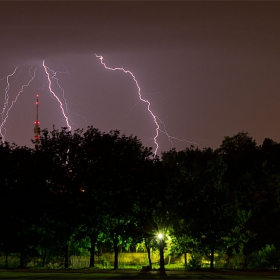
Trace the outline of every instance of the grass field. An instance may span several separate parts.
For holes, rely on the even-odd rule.
[[[163,275],[159,271],[143,272],[135,270],[119,270],[115,271],[111,270],[91,270],[87,269],[79,270],[36,270],[28,269],[26,270],[0,270],[0,279],[253,279],[280,279],[280,272],[276,271],[249,271],[245,272],[235,271],[217,271],[213,272],[207,271],[167,271]]]

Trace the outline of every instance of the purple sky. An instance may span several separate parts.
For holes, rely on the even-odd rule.
[[[229,1],[223,2],[175,2],[152,1],[146,2],[126,1],[122,2],[68,1],[45,1],[27,2],[1,1],[0,6],[0,62],[0,109],[2,113],[5,101],[6,77],[18,66],[17,74],[10,78],[9,99],[8,108],[23,84],[29,81],[29,67],[37,68],[36,77],[29,87],[25,88],[10,111],[2,132],[6,129],[5,140],[30,147],[36,113],[35,102],[35,95],[40,94],[40,107],[39,118],[42,128],[59,128],[66,125],[58,103],[48,90],[47,79],[42,62],[55,71],[69,73],[57,73],[57,77],[65,93],[72,129],[86,127],[92,125],[106,132],[116,128],[127,135],[133,134],[140,138],[144,145],[155,147],[153,141],[156,131],[156,127],[145,103],[139,102],[136,86],[131,76],[120,71],[105,70],[96,57],[95,53],[102,55],[108,67],[122,67],[133,72],[141,88],[142,97],[151,102],[151,109],[165,124],[166,129],[171,136],[197,143],[200,148],[207,147],[218,148],[225,136],[232,136],[241,131],[247,131],[260,145],[265,137],[280,142],[279,122],[280,118],[280,2],[233,2]],[[161,131],[158,138],[159,152],[169,150],[172,145]],[[182,141],[171,140],[178,151],[190,144]],[[52,89],[62,99],[62,92],[57,85]]]

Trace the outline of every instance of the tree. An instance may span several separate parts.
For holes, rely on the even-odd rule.
[[[6,255],[10,252],[20,252],[20,266],[25,267],[26,254],[30,247],[34,247],[36,244],[34,236],[36,235],[36,227],[45,208],[42,208],[46,186],[45,178],[42,175],[40,162],[32,149],[25,147],[20,147],[14,144],[2,143],[0,147],[1,159],[1,169],[3,172],[1,178],[1,210],[6,214],[2,216],[1,223],[3,227],[1,242]]]
[[[48,221],[48,229],[55,233],[54,237],[58,242],[64,254],[65,262],[65,268],[69,268],[69,246],[74,235],[78,233],[81,225],[80,220],[80,214],[78,211],[78,205],[81,192],[79,183],[76,179],[76,173],[79,172],[80,154],[82,153],[81,148],[82,130],[77,130],[72,133],[72,132],[63,127],[60,131],[54,128],[50,133],[48,130],[43,130],[40,139],[36,152],[44,155],[52,165],[49,168],[49,178],[47,179],[50,197],[50,203],[46,212],[45,221]]]
[[[229,189],[233,196],[236,196],[240,205],[244,209],[251,210],[251,204],[250,206],[251,199],[248,199],[248,193],[252,194],[256,188],[256,182],[260,179],[259,175],[263,172],[259,169],[260,157],[259,150],[254,139],[249,136],[247,132],[241,132],[231,137],[225,137],[218,151],[219,154],[222,155],[223,159],[227,166],[224,176],[223,180],[225,184],[227,184]]]
[[[94,266],[94,252],[96,243],[101,232],[110,237],[113,244],[115,255],[114,269],[118,269],[118,246],[131,236],[134,227],[135,229],[133,211],[135,200],[134,191],[137,187],[139,177],[137,172],[141,165],[151,156],[151,149],[144,147],[137,137],[121,135],[119,131],[112,131],[108,133],[103,133],[92,127],[88,127],[87,131],[77,130],[73,132],[67,131],[65,127],[60,131],[54,129],[49,133],[46,129],[42,134],[38,151],[42,151],[51,159],[53,166],[49,181],[54,204],[53,211],[50,218],[55,220],[58,234],[57,238],[66,249],[65,258],[65,266],[68,267],[68,247],[71,237],[79,233],[79,236],[89,236],[91,241],[91,257],[90,266]]]
[[[259,158],[257,164],[255,162],[255,187],[253,192],[247,192],[248,200],[250,203],[252,211],[252,216],[247,226],[252,236],[246,247],[248,253],[257,251],[269,244],[274,244],[277,249],[280,250],[280,244],[277,232],[280,230],[279,226],[275,221],[279,219],[280,209],[279,204],[280,200],[279,198],[280,188],[279,190],[280,176],[279,168],[280,166],[280,144],[270,139],[266,138],[258,149]]]
[[[108,134],[103,134],[101,152],[102,152],[97,163],[99,173],[96,177],[95,182],[102,187],[101,200],[103,204],[103,208],[105,213],[104,218],[108,235],[112,241],[115,255],[114,265],[114,269],[118,269],[118,255],[119,245],[124,243],[125,240],[136,230],[135,217],[133,212],[136,198],[135,194],[137,189],[139,186],[139,180],[138,170],[148,159],[151,154],[151,149],[143,147],[141,142],[136,137],[120,135],[119,131],[112,131]]]
[[[163,160],[173,168],[174,172],[173,184],[176,185],[182,189],[181,197],[178,201],[181,212],[178,216],[177,223],[174,229],[176,234],[183,236],[186,234],[192,241],[192,243],[198,246],[204,251],[206,255],[210,252],[210,268],[214,269],[214,255],[216,251],[227,246],[233,238],[233,232],[244,224],[247,216],[238,212],[238,208],[235,199],[231,196],[226,184],[223,183],[223,178],[226,167],[222,157],[218,152],[208,148],[202,150],[191,148],[178,152],[174,150],[164,154]]]
[[[269,139],[265,139],[261,146],[257,146],[255,141],[246,132],[241,132],[231,137],[225,137],[219,150],[228,166],[224,177],[224,181],[228,186],[231,193],[237,197],[240,208],[252,213],[251,217],[246,224],[246,231],[250,238],[249,242],[245,244],[244,251],[247,256],[254,251],[259,250],[267,244],[276,244],[278,241],[277,234],[274,234],[275,230],[274,220],[278,219],[277,212],[276,190],[279,186],[280,178],[278,168],[280,166],[279,157],[280,153],[279,144]]]
[[[150,256],[151,245],[156,241],[160,252],[160,270],[165,272],[164,259],[164,250],[166,243],[167,234],[173,223],[177,213],[177,206],[174,202],[180,194],[179,193],[175,186],[170,184],[171,171],[168,165],[164,165],[158,158],[155,158],[147,163],[140,171],[141,173],[142,186],[138,191],[138,203],[136,211],[138,217],[139,225],[142,230],[142,238],[144,239],[148,255],[149,265],[152,269],[152,264]],[[157,238],[160,233],[161,238]]]

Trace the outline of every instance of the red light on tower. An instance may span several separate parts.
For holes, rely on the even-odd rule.
[[[35,145],[35,149],[37,149],[39,144],[40,133],[40,129],[39,124],[40,123],[38,119],[38,107],[39,103],[38,98],[39,100],[39,96],[37,93],[36,98],[37,98],[36,101],[36,121],[33,123],[35,124],[34,129],[34,133]]]

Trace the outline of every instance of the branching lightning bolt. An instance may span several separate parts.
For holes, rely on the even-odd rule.
[[[83,119],[85,123],[89,122],[85,119],[85,117],[74,112],[73,112],[69,109],[67,101],[65,96],[65,92],[64,90],[59,83],[57,76],[56,78],[57,73],[64,74],[69,74],[68,67],[63,64],[61,64],[65,67],[66,71],[55,71],[46,66],[47,70],[51,72],[52,74],[51,79],[57,80],[56,81],[56,83],[60,90],[61,90],[63,99],[64,99],[65,108],[65,112],[66,110],[70,122],[77,126],[77,124],[72,121],[71,116],[72,114],[77,116]],[[49,83],[49,79],[43,86],[42,89],[44,89],[44,85],[47,83]]]
[[[18,68],[19,67],[16,67],[13,72],[6,77],[0,80],[6,79],[7,85],[5,89],[5,100],[1,114],[2,116],[2,120],[3,118],[3,116],[7,106],[8,106],[9,98],[8,92],[10,88],[10,85],[9,78],[13,76],[16,72]]]
[[[148,111],[152,117],[154,122],[156,126],[156,134],[153,139],[156,146],[154,154],[156,155],[159,147],[159,145],[157,141],[157,138],[159,134],[160,127],[157,120],[157,116],[151,111],[150,106],[151,108],[151,103],[147,100],[142,98],[141,91],[141,89],[137,80],[136,79],[136,78],[132,72],[123,68],[118,67],[112,68],[107,66],[103,61],[103,57],[100,55],[95,54],[95,56],[99,59],[101,63],[104,67],[105,69],[113,71],[119,70],[124,72],[125,73],[130,75],[133,79],[135,83],[138,90],[138,93],[137,91],[140,100],[148,105],[147,106]]]
[[[128,117],[131,113],[134,108],[139,104],[139,101],[133,105],[129,110],[128,114],[124,116],[124,118]]]
[[[32,75],[31,72],[33,66],[31,66],[31,68],[29,70],[29,74],[31,77],[27,84],[23,85],[20,90],[17,94],[14,100],[12,101],[10,106],[8,108],[9,102],[9,97],[8,92],[10,87],[9,78],[15,74],[17,70],[18,67],[16,67],[13,73],[7,76],[7,86],[5,90],[5,101],[3,109],[1,113],[2,115],[2,122],[0,126],[0,135],[2,139],[0,140],[3,142],[5,142],[5,132],[3,135],[2,130],[5,130],[4,126],[8,118],[9,114],[9,112],[13,106],[16,102],[18,98],[23,91],[25,87],[28,87],[35,77],[36,69],[36,67],[34,70]]]
[[[174,147],[172,140],[173,139],[181,142],[185,142],[191,144],[197,145],[197,143],[192,141],[189,141],[185,139],[180,139],[176,137],[169,135],[165,127],[166,126],[164,122],[160,119],[158,117],[158,119],[161,123],[163,126],[163,130],[160,129],[160,132],[164,133],[167,136],[172,148]]]
[[[158,138],[160,132],[166,135],[172,147],[174,146],[172,140],[182,141],[193,144],[197,144],[197,143],[188,141],[185,139],[179,139],[168,134],[165,124],[159,117],[155,115],[151,109],[151,103],[146,99],[142,97],[141,89],[139,84],[134,74],[130,71],[120,67],[116,67],[112,68],[107,66],[104,62],[102,56],[95,54],[96,58],[98,58],[105,69],[113,71],[120,71],[131,76],[137,88],[137,93],[140,100],[132,107],[130,111],[141,101],[147,105],[147,109],[153,120],[155,127],[155,136],[152,138],[155,145],[154,155],[156,155],[159,148]],[[29,69],[29,74],[30,78],[28,83],[24,84],[11,103],[9,93],[11,85],[10,77],[15,77],[14,82],[17,80],[18,72],[18,67],[15,68],[13,72],[0,80],[6,80],[6,85],[4,99],[4,104],[1,112],[0,113],[1,117],[0,132],[0,141],[4,142],[5,140],[6,130],[4,126],[5,125],[9,115],[9,113],[13,106],[17,101],[18,98],[24,90],[25,87],[28,87],[35,77],[37,68],[33,69],[33,64]],[[58,80],[57,73],[69,73],[66,67],[66,72],[61,72],[55,71],[51,69],[45,65],[45,61],[43,60],[42,64],[47,77],[47,82],[49,91],[55,98],[58,102],[62,113],[66,122],[67,126],[70,132],[72,128],[69,122],[71,122],[75,125],[72,121],[70,117],[70,111],[68,107],[67,101],[65,97],[65,93],[63,89],[60,85]],[[52,81],[54,81],[62,93],[64,104],[63,103],[53,89]]]
[[[52,70],[48,67],[46,66],[44,61],[43,60],[43,65],[45,72],[47,76],[48,82],[48,86],[49,90],[57,100],[59,102],[61,110],[66,122],[68,128],[71,132],[71,126],[69,123],[69,119],[66,114],[62,103],[58,96],[56,94],[52,89],[52,84],[51,79],[55,79],[57,84],[62,92],[63,93],[63,97],[65,102],[65,108],[68,114],[68,106],[64,95],[64,91],[61,87],[58,82],[58,78],[56,78],[56,72]],[[49,71],[52,72],[53,76],[51,78],[49,72]]]
[[[159,135],[159,131],[160,132],[166,135],[171,145],[172,148],[173,146],[172,138],[173,139],[180,141],[184,141],[184,142],[196,144],[196,143],[188,141],[184,139],[179,139],[175,137],[169,135],[165,127],[165,125],[163,121],[151,111],[151,104],[148,100],[143,98],[141,93],[141,89],[137,80],[136,79],[135,75],[130,71],[120,67],[116,67],[112,68],[107,66],[103,61],[103,56],[95,54],[95,55],[100,61],[104,68],[108,70],[114,71],[118,70],[130,75],[133,79],[136,85],[139,98],[139,100],[147,104],[147,107],[148,111],[152,117],[155,125],[156,127],[156,131],[155,135],[153,139],[156,147],[155,150],[154,154],[156,155],[159,148],[159,143],[158,145],[157,139]],[[163,128],[161,130],[160,125],[161,124]]]

